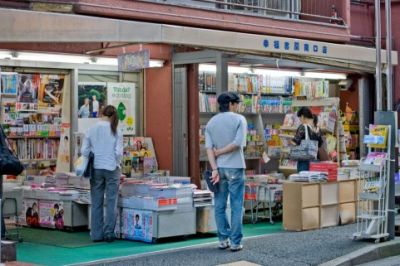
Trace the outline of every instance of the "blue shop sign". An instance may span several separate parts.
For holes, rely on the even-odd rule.
[[[318,44],[314,42],[310,41],[302,41],[302,45],[300,41],[294,41],[292,44],[290,41],[286,40],[272,39],[273,38],[269,39],[264,39],[263,42],[263,47],[266,48],[271,48],[275,50],[282,51],[291,52],[289,51],[302,52],[306,52],[312,54],[328,54],[328,47],[324,45]]]

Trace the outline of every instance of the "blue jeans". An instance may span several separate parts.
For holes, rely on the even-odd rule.
[[[90,235],[92,240],[101,240],[106,237],[115,237],[114,232],[116,221],[116,213],[120,173],[120,169],[118,168],[112,171],[101,169],[95,169],[93,177],[90,179],[91,191],[91,231]],[[104,192],[106,196],[106,215],[104,220]]]
[[[230,239],[232,245],[240,245],[242,238],[243,205],[244,199],[244,178],[245,176],[244,169],[232,168],[219,168],[218,170],[220,178],[218,190],[215,194],[215,216],[219,240],[222,241]],[[230,198],[231,216],[231,224],[227,221],[226,212],[228,194]]]

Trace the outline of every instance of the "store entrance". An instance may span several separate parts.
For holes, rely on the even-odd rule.
[[[246,117],[249,126],[247,140],[246,155],[247,175],[253,175],[279,172],[286,178],[297,171],[296,163],[285,157],[284,153],[295,133],[299,122],[296,113],[301,107],[308,107],[317,117],[319,126],[324,133],[325,148],[329,154],[329,160],[340,166],[341,160],[358,160],[363,152],[360,141],[364,133],[361,129],[371,121],[371,103],[369,95],[369,85],[368,74],[343,67],[324,65],[320,63],[310,63],[309,59],[302,61],[228,53],[208,51],[179,53],[174,56],[175,70],[184,72],[186,91],[182,92],[181,75],[175,75],[174,90],[176,96],[174,105],[188,110],[184,120],[182,116],[183,112],[174,112],[174,128],[185,128],[176,136],[183,136],[187,132],[193,132],[188,142],[188,159],[186,165],[176,165],[175,171],[186,173],[187,169],[195,183],[201,183],[201,173],[209,167],[204,146],[204,129],[209,119],[217,113],[216,96],[223,91],[233,91],[239,94],[243,101],[239,112]],[[174,161],[185,162],[182,154],[174,153]],[[334,115],[334,122],[329,123]],[[183,92],[187,96],[181,98]],[[185,137],[180,139],[186,142]]]

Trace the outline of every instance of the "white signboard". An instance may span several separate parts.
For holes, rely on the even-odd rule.
[[[119,118],[119,125],[124,135],[135,135],[136,119],[136,114],[135,112],[136,108],[135,104],[136,100],[136,89],[134,83],[107,83],[108,104],[115,106],[117,110]]]

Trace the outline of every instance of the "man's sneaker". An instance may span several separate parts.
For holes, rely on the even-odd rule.
[[[230,248],[231,251],[234,252],[239,251],[243,249],[243,245],[241,244],[237,245],[232,245]]]
[[[223,240],[219,242],[219,249],[226,249],[230,247],[230,245],[229,240]]]

